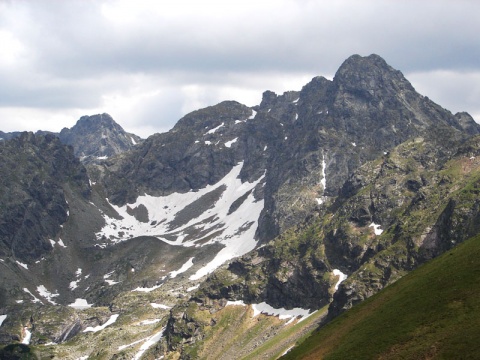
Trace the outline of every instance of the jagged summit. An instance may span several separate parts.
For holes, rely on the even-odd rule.
[[[37,348],[49,358],[135,358],[148,357],[213,358],[211,344],[229,360],[257,351],[265,340],[290,329],[282,315],[274,319],[256,312],[280,313],[292,308],[303,307],[288,315],[294,319],[331,302],[331,316],[367,297],[425,261],[480,231],[478,226],[480,163],[479,127],[467,113],[453,114],[417,92],[403,75],[375,54],[365,57],[354,55],[343,63],[332,81],[318,75],[299,91],[288,91],[280,95],[266,90],[259,106],[249,107],[230,100],[185,115],[170,132],[153,135],[135,146],[136,138],[122,130],[107,113],[82,117],[72,129],[64,129],[59,136],[84,158],[83,164],[73,156],[73,150],[51,135],[25,135],[20,139],[0,142],[0,182],[0,323],[0,343],[29,339],[32,344],[64,343]],[[222,333],[222,324],[237,323],[238,313],[248,324]],[[276,357],[296,341],[290,337],[271,357]],[[238,333],[254,324],[253,336]],[[101,336],[90,336],[89,331],[102,331]],[[269,330],[260,332],[255,323]],[[322,317],[312,314],[312,322]]]
[[[66,144],[74,146],[75,151],[75,155],[84,159],[87,157],[94,158],[106,158],[123,152],[129,149],[134,145],[141,141],[141,138],[136,135],[128,133],[118,124],[116,123],[110,115],[105,113],[91,116],[82,116],[71,129],[63,128],[59,135],[60,140]]]

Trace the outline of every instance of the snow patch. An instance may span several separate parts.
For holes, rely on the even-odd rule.
[[[267,145],[265,146],[264,147],[263,151],[266,151],[268,146]]]
[[[355,142],[352,142],[352,146],[356,147],[357,146]]]
[[[151,303],[149,304],[154,308],[159,309],[163,309],[167,310],[172,308],[171,307],[163,304]]]
[[[220,125],[208,131],[207,132],[205,135],[209,134],[213,134],[214,133],[219,129],[224,126],[224,125],[223,121]]]
[[[22,267],[28,270],[28,265],[20,262],[17,260],[16,259],[16,263]]]
[[[192,280],[199,278],[209,273],[226,261],[252,250],[256,244],[254,237],[259,217],[264,205],[264,200],[257,201],[254,197],[252,190],[262,181],[264,175],[254,182],[243,182],[238,178],[244,162],[240,162],[221,180],[213,185],[209,185],[202,189],[185,193],[174,193],[167,196],[156,197],[148,195],[139,196],[135,203],[120,207],[110,204],[122,218],[120,220],[103,215],[106,224],[102,230],[96,234],[99,240],[104,236],[109,238],[109,243],[115,243],[139,236],[153,236],[170,245],[183,246],[202,246],[219,243],[225,246],[214,259],[196,274]],[[182,210],[209,193],[221,187],[225,188],[220,197],[209,210],[179,225],[175,225],[175,220]],[[147,209],[149,221],[145,223],[137,220],[127,212],[127,207],[134,209],[141,205]],[[248,195],[243,203],[233,213],[229,212],[232,204],[238,199],[247,194]],[[188,238],[189,232],[193,229],[202,233],[201,237]],[[101,246],[107,246],[107,243],[95,244]]]
[[[102,160],[104,160],[108,158],[108,156],[98,156],[97,159]]]
[[[150,288],[137,287],[137,288],[132,290],[132,292],[135,291],[141,292],[145,292],[147,293],[155,290],[161,287],[163,285],[161,284],[159,285],[157,285]]]
[[[252,115],[247,119],[251,120],[249,119],[254,119],[255,115],[256,117],[257,112],[254,110],[252,110]]]
[[[236,301],[227,301],[226,307],[227,306],[246,306],[246,305],[242,300],[238,300]]]
[[[177,275],[182,273],[186,271],[191,267],[193,266],[193,261],[194,257],[192,257],[185,263],[182,266],[179,270],[174,271],[170,272],[170,276],[171,278],[175,278]]]
[[[225,143],[224,145],[228,148],[230,148],[232,144],[236,142],[238,139],[238,137],[234,139]]]
[[[297,100],[292,101],[292,103],[297,103],[298,102],[300,98],[295,99]]]
[[[62,239],[59,238],[58,242],[57,242],[59,246],[66,248],[67,246],[63,243]]]
[[[146,338],[142,339],[141,339],[127,345],[123,345],[118,347],[119,352],[120,351],[135,345],[144,341],[148,339]]]
[[[325,156],[323,153],[322,162],[322,178],[320,182],[322,186],[323,190],[323,194],[325,194],[326,186],[326,165]],[[319,205],[323,204],[324,200],[324,195],[320,198],[316,198],[317,202]]]
[[[140,322],[139,324],[140,326],[154,324],[160,321],[162,319],[154,319],[150,320],[145,320]]]
[[[369,226],[369,227],[373,227],[375,235],[380,235],[384,232],[382,231],[384,230],[380,229],[381,225],[376,224],[372,222]]]
[[[132,136],[131,138],[130,136],[131,141],[133,145],[136,145],[137,143]]]
[[[299,308],[294,308],[289,310],[282,308],[276,309],[271,306],[265,302],[258,304],[251,304],[254,311],[253,317],[257,317],[260,313],[271,316],[278,316],[280,320],[290,319],[292,318],[303,317],[309,315],[310,311],[311,310]]]
[[[88,304],[87,300],[86,299],[76,298],[75,302],[71,304],[67,305],[73,308],[79,310],[83,310],[92,307],[92,304]]]
[[[140,348],[139,352],[136,353],[133,359],[134,360],[138,360],[142,357],[146,350],[157,343],[163,336],[163,335],[165,328],[162,328],[160,331],[149,338],[145,342]]]
[[[338,290],[340,283],[347,279],[347,275],[343,273],[338,269],[335,269],[334,268],[333,273],[335,276],[339,276],[339,279],[335,285],[335,290]]]
[[[199,288],[200,284],[197,284],[197,285],[187,288],[187,290],[185,291],[189,292],[193,291]]]
[[[101,325],[94,327],[88,327],[82,332],[97,332],[102,330],[116,322],[117,318],[118,318],[119,314],[113,314],[115,315],[111,315],[111,317],[102,325]]]
[[[32,302],[36,303],[37,302],[42,303],[40,299],[36,298],[28,289],[29,288],[23,288],[24,292],[25,292],[31,295],[33,298]]]
[[[79,280],[75,280],[77,281],[71,281],[69,285],[69,288],[72,290],[76,289],[78,286],[78,284]]]
[[[51,299],[60,295],[57,293],[53,294],[48,291],[44,285],[39,285],[37,288],[37,292],[49,302],[53,305],[57,305],[58,304]]]
[[[7,315],[0,315],[0,327],[4,321],[7,317]]]
[[[298,120],[298,113],[296,113],[295,116],[295,120]]]
[[[205,141],[204,143],[207,145],[211,145],[213,143],[210,141]]]
[[[31,335],[32,335],[30,331],[25,327],[24,329],[25,335],[21,343],[27,345],[29,345],[31,340]]]

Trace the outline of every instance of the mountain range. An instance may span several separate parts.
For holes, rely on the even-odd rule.
[[[417,268],[480,232],[480,135],[480,127],[468,113],[453,114],[417,92],[401,72],[392,68],[379,55],[352,55],[340,67],[332,80],[316,76],[300,90],[279,95],[266,90],[259,105],[251,107],[230,100],[187,114],[169,131],[142,139],[123,130],[108,114],[81,117],[75,126],[57,133],[0,133],[1,190],[0,195],[0,341],[9,353],[28,351],[29,356],[69,359],[138,359],[142,358],[193,359],[276,358],[309,334]]]

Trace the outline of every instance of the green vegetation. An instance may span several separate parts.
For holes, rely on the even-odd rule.
[[[343,314],[315,333],[298,347],[287,354],[281,359],[422,359],[426,358],[451,359],[475,359],[480,353],[480,343],[477,338],[480,333],[480,286],[480,236],[476,236],[412,272],[397,282]]]

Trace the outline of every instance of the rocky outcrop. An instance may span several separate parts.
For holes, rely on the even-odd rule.
[[[141,142],[141,138],[136,135],[127,132],[118,124],[113,119],[110,115],[104,113],[91,116],[82,116],[72,128],[64,128],[58,135],[61,141],[68,145],[72,145],[76,156],[82,159],[83,162],[91,162],[99,159],[103,159],[121,153],[130,149],[136,144]]]
[[[31,133],[23,133],[21,136],[5,142],[0,147],[0,172],[2,173],[0,199],[2,206],[0,210],[0,252],[2,257],[11,256],[23,263],[30,263],[40,258],[52,249],[49,239],[53,239],[60,230],[61,225],[67,220],[69,209],[65,196],[63,186],[67,184],[78,191],[81,196],[88,197],[90,193],[90,188],[86,170],[74,156],[72,148],[64,145],[53,135],[37,136]]]

